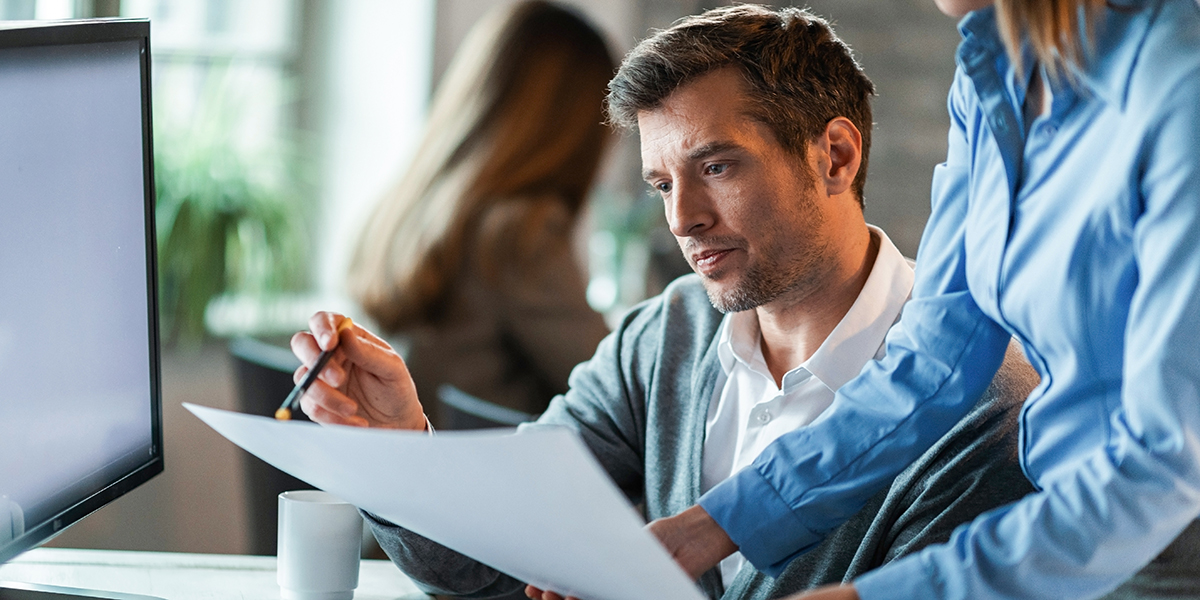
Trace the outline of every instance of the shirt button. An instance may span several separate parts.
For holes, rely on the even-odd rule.
[[[769,422],[772,418],[771,413],[767,410],[763,410],[756,416],[756,420],[761,424],[765,424]]]

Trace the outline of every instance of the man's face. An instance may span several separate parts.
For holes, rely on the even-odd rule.
[[[663,198],[669,225],[692,269],[699,274],[714,306],[723,312],[745,311],[781,299],[801,300],[817,288],[832,262],[825,259],[832,251],[822,206],[809,161],[785,150],[767,126],[747,116],[746,84],[738,70],[727,68],[708,73],[678,88],[658,109],[638,113],[644,178]]]

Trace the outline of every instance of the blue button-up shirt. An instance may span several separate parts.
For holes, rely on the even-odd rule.
[[[855,582],[861,598],[1076,598],[1096,596],[1114,587],[1148,562],[1200,514],[1200,7],[1195,0],[1125,0],[1108,4],[1096,29],[1095,58],[1074,75],[1074,84],[1054,85],[1051,110],[1025,126],[1021,109],[1031,70],[1016,71],[1000,43],[991,7],[964,18],[957,70],[949,101],[951,124],[947,161],[935,169],[931,215],[920,246],[913,297],[887,339],[887,355],[841,389],[829,410],[817,422],[779,438],[749,467],[708,492],[699,502],[757,567],[772,575],[814,545],[957,421],[990,382],[1011,335],[1019,340],[1043,381],[1026,402],[1021,421],[1020,463],[1039,491],[957,529],[950,541],[876,570]]]

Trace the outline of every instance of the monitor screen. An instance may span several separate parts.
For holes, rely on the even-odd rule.
[[[147,21],[111,20],[49,23],[0,23],[0,383],[0,564],[54,536],[63,529],[162,471],[162,457],[149,90],[149,25]]]

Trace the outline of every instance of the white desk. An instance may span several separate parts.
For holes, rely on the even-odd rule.
[[[102,590],[161,597],[167,600],[279,600],[280,593],[276,580],[276,561],[275,557],[225,555],[38,548],[24,554],[0,567],[0,580]],[[390,562],[380,560],[363,560],[355,600],[430,600]]]

